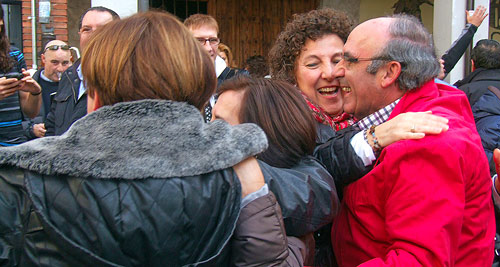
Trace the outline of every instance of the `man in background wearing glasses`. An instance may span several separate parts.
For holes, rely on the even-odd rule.
[[[43,64],[44,68],[39,69],[33,76],[33,79],[39,83],[42,88],[42,103],[40,111],[37,117],[23,122],[23,126],[25,130],[25,134],[28,139],[29,140],[45,136],[46,129],[45,128],[44,121],[50,109],[51,101],[51,95],[57,91],[59,83],[62,73],[72,65],[71,58],[70,47],[64,42],[60,40],[54,40],[47,43],[41,55],[41,60]]]
[[[67,131],[74,122],[87,114],[87,96],[80,67],[80,58],[75,63],[64,72],[60,80],[58,89],[54,97],[50,107],[50,111],[45,119],[46,136],[60,135]],[[82,15],[79,22],[80,50],[84,49],[88,41],[96,29],[114,20],[119,18],[118,14],[112,10],[104,7],[98,6],[86,10]]]
[[[191,31],[193,35],[200,43],[204,49],[209,55],[214,62],[217,77],[218,87],[224,81],[233,77],[237,74],[243,74],[248,75],[248,71],[231,68],[227,66],[225,61],[219,56],[217,51],[220,40],[218,37],[219,28],[216,20],[212,16],[203,14],[193,14],[184,21],[184,25]],[[216,96],[214,95],[205,108],[204,113],[205,121],[208,122],[212,120],[212,108],[215,104],[216,100]]]

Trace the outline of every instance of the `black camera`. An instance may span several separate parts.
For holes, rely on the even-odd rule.
[[[22,79],[25,76],[21,73],[15,72],[12,72],[8,73],[0,74],[0,78],[5,77],[8,79],[11,78],[16,78],[18,80]]]

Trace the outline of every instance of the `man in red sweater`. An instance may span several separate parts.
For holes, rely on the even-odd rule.
[[[344,110],[361,120],[356,126],[360,128],[368,142],[378,153],[372,171],[359,180],[346,187],[340,213],[333,223],[332,238],[335,254],[340,266],[492,266],[495,225],[491,195],[492,182],[489,176],[488,165],[466,96],[461,91],[446,85],[433,82],[440,69],[432,44],[431,37],[419,21],[411,17],[400,16],[372,19],[357,26],[350,35],[343,50],[343,58],[334,69],[337,76],[344,77],[350,87],[344,87]],[[405,140],[397,142],[381,150],[377,140],[377,125],[392,118],[402,112],[430,111],[449,120],[449,130],[439,135],[430,135],[418,140]],[[413,125],[412,132],[420,129],[419,125]]]

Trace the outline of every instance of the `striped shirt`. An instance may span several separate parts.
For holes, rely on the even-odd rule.
[[[0,146],[10,146],[19,144],[25,142],[26,140],[21,122],[22,122],[23,116],[20,105],[19,92],[18,92],[4,99],[0,100]],[[18,49],[14,47],[11,47],[9,55],[14,61],[14,65],[9,72],[21,72],[22,68],[27,68],[23,53]]]

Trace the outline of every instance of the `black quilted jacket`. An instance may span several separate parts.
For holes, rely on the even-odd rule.
[[[2,202],[0,206],[3,221],[9,223],[1,224],[2,237],[0,239],[2,251],[0,266],[166,266],[179,266],[209,262],[216,265],[228,265],[228,243],[234,229],[239,212],[241,195],[237,179],[231,169],[190,177],[136,181],[109,179],[79,178],[61,175],[57,176],[46,176],[14,169],[3,168],[1,172],[0,189]]]

